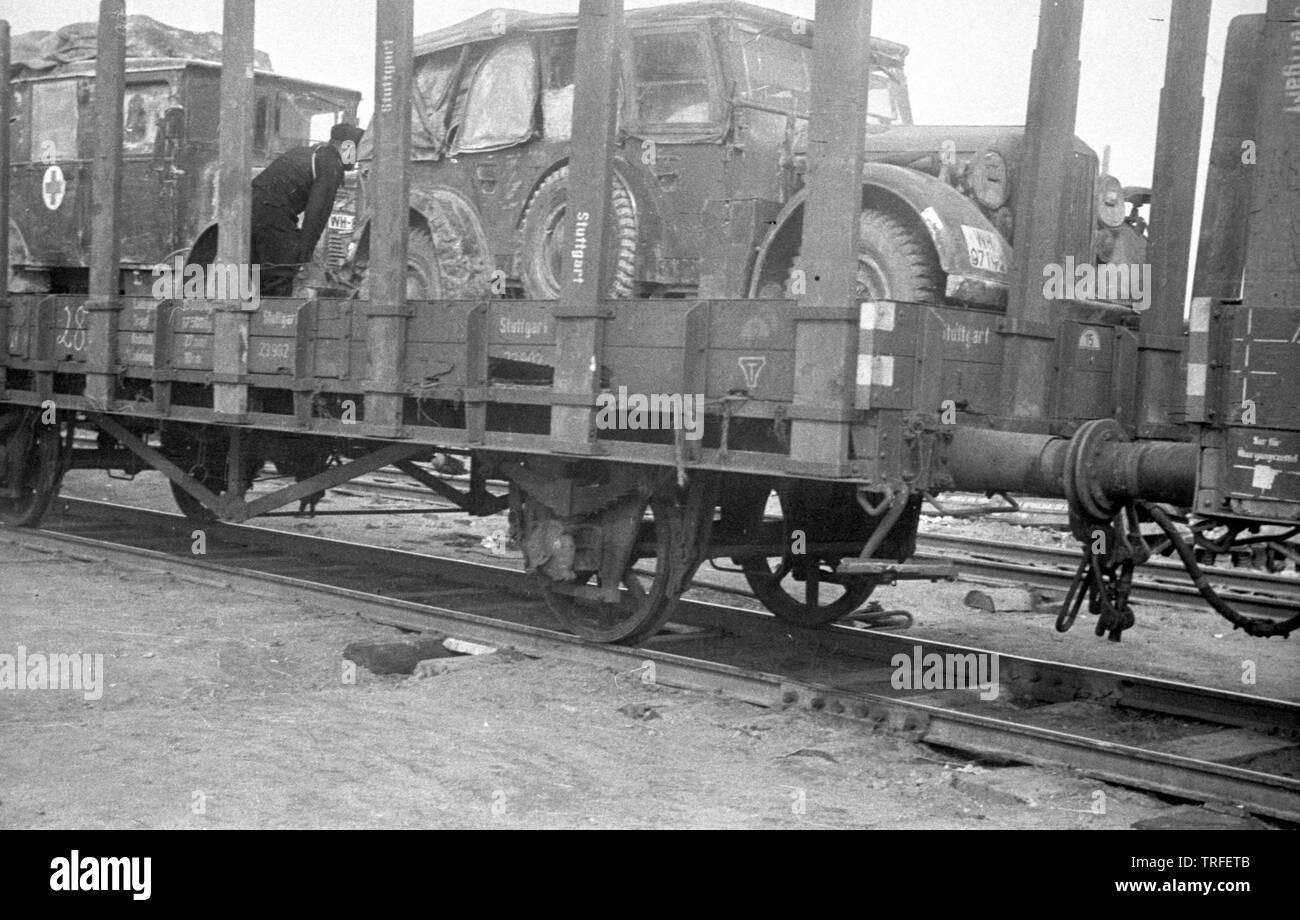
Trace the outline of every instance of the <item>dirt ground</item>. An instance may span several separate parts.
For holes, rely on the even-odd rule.
[[[487,655],[437,677],[379,677],[359,668],[349,684],[340,652],[351,641],[400,635],[361,619],[340,602],[227,586],[164,564],[105,565],[91,554],[38,552],[39,538],[0,532],[0,565],[5,585],[0,654],[80,652],[103,655],[103,698],[90,701],[78,690],[0,690],[0,827],[630,827],[1121,828],[1169,811],[1170,803],[1064,771],[979,765],[821,713],[777,712],[712,696],[643,685],[622,674],[544,658],[507,661]],[[1038,615],[989,614],[959,606],[964,586],[910,586],[881,595],[886,607],[907,606],[918,618],[912,631],[1029,653],[1034,647],[1140,671],[1170,645],[1209,678],[1239,675],[1243,656],[1258,658],[1261,681],[1272,680],[1269,695],[1298,695],[1293,645],[1262,642],[1289,655],[1272,658],[1202,616],[1147,614],[1119,646],[1094,638],[1084,625],[1061,638]],[[492,534],[505,522],[444,515],[425,518],[280,519],[278,526],[416,548],[494,558]],[[157,482],[107,486],[102,474],[70,474],[67,492],[96,498],[130,491],[138,504],[167,506]],[[1020,637],[1022,647],[998,646],[1004,637]],[[333,508],[360,500],[332,495]]]
[[[964,579],[956,583],[905,582],[877,590],[872,597],[887,609],[906,609],[915,621],[903,634],[1171,680],[1188,680],[1206,686],[1269,697],[1300,700],[1300,651],[1295,640],[1255,639],[1235,630],[1208,606],[1195,608],[1135,603],[1136,623],[1118,644],[1094,635],[1092,619],[1084,611],[1070,632],[1056,632],[1053,613],[989,612],[964,605],[963,600],[971,590],[986,585]],[[454,514],[257,519],[255,525],[510,566],[522,565],[520,553],[506,548],[506,516],[476,518]],[[172,511],[176,510],[162,476],[147,473],[131,484],[108,479],[102,472],[80,471],[68,474],[64,494]],[[951,518],[922,518],[922,529],[971,537],[1076,548],[1069,535],[1038,528],[1014,526],[992,519],[959,521]],[[409,508],[427,506],[425,501],[352,493],[346,487],[329,493],[319,507],[320,511],[373,507]],[[736,588],[745,588],[744,578],[703,566],[697,579]],[[700,599],[761,609],[757,601],[706,591]]]

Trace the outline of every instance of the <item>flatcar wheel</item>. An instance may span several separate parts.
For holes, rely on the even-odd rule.
[[[839,576],[828,568],[824,559],[811,557],[797,558],[788,552],[782,557],[774,560],[759,556],[738,559],[750,588],[766,609],[783,622],[807,628],[823,626],[843,618],[863,605],[879,582],[874,577],[861,575]],[[754,535],[760,532],[771,490],[766,487],[745,492],[731,491],[733,524],[741,533]],[[788,496],[782,496],[782,509],[787,518],[794,512],[787,504]]]
[[[46,426],[37,423],[35,412],[15,412],[0,418],[0,472],[0,523],[10,526],[37,527],[59,490],[64,471],[63,434],[61,425]]]
[[[861,607],[879,583],[870,575],[837,576],[823,566],[822,561],[808,558],[803,579],[794,578],[789,560],[781,560],[774,569],[767,558],[747,559],[743,564],[744,573],[750,588],[767,609],[782,621],[807,628],[823,626],[841,619]]]
[[[673,613],[681,591],[672,587],[673,583],[680,585],[682,580],[673,578],[672,566],[676,564],[672,543],[673,510],[668,503],[655,499],[649,504],[655,518],[653,531],[654,575],[643,575],[632,570],[645,567],[632,560],[621,579],[622,596],[619,603],[612,604],[576,598],[548,583],[544,590],[547,604],[566,628],[581,637],[594,642],[635,645],[655,635]],[[599,574],[579,574],[577,584],[600,585]]]

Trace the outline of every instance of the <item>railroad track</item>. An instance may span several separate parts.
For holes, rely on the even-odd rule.
[[[128,554],[162,566],[206,569],[230,585],[321,593],[348,600],[365,618],[406,629],[440,631],[475,641],[579,661],[682,688],[720,693],[756,704],[825,712],[980,757],[1070,767],[1099,779],[1193,800],[1231,802],[1257,814],[1300,824],[1300,704],[1151,678],[1014,656],[997,655],[997,698],[986,699],[971,690],[895,690],[895,656],[992,656],[992,652],[843,626],[799,631],[762,613],[684,599],[668,629],[639,649],[590,645],[554,629],[552,619],[525,573],[491,565],[245,526],[206,525],[207,556],[190,556],[194,523],[177,515],[61,498],[42,531],[7,531],[0,539],[85,556]]]
[[[962,576],[1028,585],[1065,593],[1080,561],[1079,550],[999,542],[930,532],[918,535],[916,562],[952,562]],[[1300,608],[1300,578],[1241,569],[1204,566],[1203,571],[1220,595],[1244,615],[1287,618]],[[1206,604],[1178,563],[1158,556],[1136,571],[1131,597],[1136,600],[1204,608]],[[335,491],[344,496],[378,496],[398,500],[421,501],[440,511],[454,507],[424,488],[404,482],[400,473],[389,475],[382,472],[353,481]],[[728,592],[735,590],[727,586],[697,579],[695,586]]]
[[[923,533],[917,538],[918,560],[953,562],[960,574],[1004,581],[1010,580],[1065,592],[1079,564],[1079,550],[982,540],[963,536]],[[1248,570],[1203,567],[1203,571],[1222,597],[1241,613],[1279,618],[1292,616],[1300,606],[1300,579]],[[1204,602],[1180,564],[1157,557],[1136,570],[1131,598],[1159,603],[1204,606]]]

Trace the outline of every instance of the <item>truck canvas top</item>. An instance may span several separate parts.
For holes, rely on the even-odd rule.
[[[94,60],[97,55],[97,23],[87,22],[67,25],[55,31],[35,31],[13,36],[11,76],[18,77],[65,72],[67,65]],[[170,26],[144,15],[131,15],[126,18],[126,58],[166,58],[220,62],[222,50],[222,35],[216,32],[198,33]],[[258,70],[269,71],[273,70],[269,55],[255,51],[255,65]]]

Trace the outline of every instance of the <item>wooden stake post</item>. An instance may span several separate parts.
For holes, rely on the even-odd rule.
[[[1079,80],[1079,48],[1084,0],[1041,0],[1037,46],[1033,54],[1022,166],[1017,175],[1015,219],[1016,236],[1011,287],[1002,333],[1006,338],[1001,377],[1001,414],[1020,422],[1047,419],[1052,401],[1055,374],[1053,360],[1057,347],[1058,327],[1063,304],[1053,304],[1044,296],[1044,265],[1061,264],[1069,253],[1060,218],[1066,186],[1065,175],[1073,144]]]
[[[413,42],[413,0],[378,0],[376,30],[374,149],[374,197],[370,238],[370,301],[365,304],[369,368],[365,399],[365,433],[385,437],[401,437],[403,396],[402,368],[409,308],[406,299],[406,268],[409,230],[408,205],[410,146],[410,106]]]
[[[605,319],[610,315],[606,300],[609,282],[610,199],[613,177],[618,78],[620,74],[623,12],[621,0],[581,0],[574,72],[581,75],[575,88],[570,183],[565,219],[569,226],[570,252],[565,254],[560,304],[555,309],[557,346],[554,391],[559,404],[552,410],[550,434],[557,452],[596,453],[595,400],[600,384]]]
[[[223,26],[218,204],[219,238],[216,261],[220,265],[248,266],[250,261],[251,161],[254,106],[254,0],[225,0]],[[222,422],[241,424],[248,422],[248,351],[249,315],[239,301],[214,302],[213,382],[215,411]]]
[[[801,465],[842,467],[848,463],[850,427],[854,412],[859,325],[857,289],[858,241],[862,194],[862,166],[870,68],[871,2],[846,3],[835,0],[817,0],[814,35],[807,179],[808,188],[802,247],[807,295],[801,300],[795,323],[795,368],[790,455],[792,471],[798,472]]]
[[[5,288],[0,290],[0,354],[8,354],[9,295],[8,288],[9,265],[10,149],[11,136],[10,123],[12,96],[9,79],[11,51],[10,26],[7,20],[0,19],[0,101],[0,276],[5,279]],[[0,398],[4,398],[6,386],[6,364],[0,360]]]
[[[1141,318],[1138,378],[1141,382],[1139,435],[1146,437],[1179,437],[1173,410],[1182,408],[1180,363],[1184,347],[1183,318],[1188,279],[1204,99],[1202,94],[1211,0],[1175,0],[1171,5],[1165,79],[1161,95],[1153,172],[1152,204],[1148,258],[1152,267],[1151,307]]]

